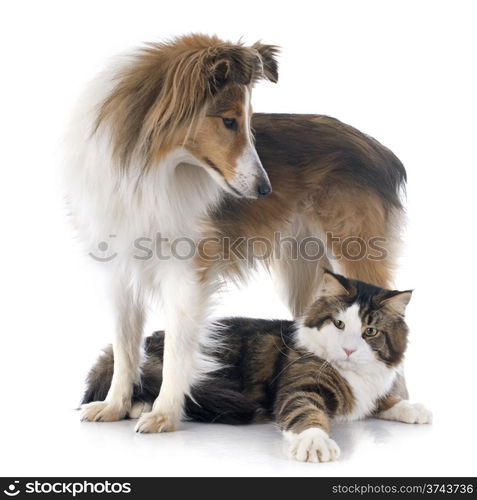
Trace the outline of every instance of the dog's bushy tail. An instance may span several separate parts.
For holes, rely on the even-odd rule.
[[[223,375],[221,370],[203,379],[201,383],[191,389],[191,397],[186,397],[185,406],[185,415],[187,419],[200,422],[213,422],[237,425],[251,423],[257,414],[257,406],[252,403],[240,392],[234,388],[233,382]],[[164,331],[159,331],[145,339],[145,360],[142,366],[140,383],[134,386],[132,403],[139,402],[153,403],[160,391],[162,380],[162,365],[164,346]],[[105,400],[112,381],[114,362],[113,347],[108,345],[91,369],[86,380],[86,389],[81,404]]]

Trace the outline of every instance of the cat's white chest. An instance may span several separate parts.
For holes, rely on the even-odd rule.
[[[347,421],[361,419],[371,415],[375,407],[376,401],[380,398],[388,394],[394,381],[396,374],[395,370],[380,364],[373,368],[365,371],[346,369],[338,369],[339,372],[346,380],[352,389],[354,397],[354,405],[352,411],[348,414],[337,416],[336,420],[345,420]]]

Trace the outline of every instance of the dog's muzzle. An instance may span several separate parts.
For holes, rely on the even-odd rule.
[[[264,179],[257,184],[257,188],[256,189],[258,198],[266,197],[272,193],[272,187],[268,179]]]

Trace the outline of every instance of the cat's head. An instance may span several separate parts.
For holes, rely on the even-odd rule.
[[[402,360],[407,344],[408,329],[404,317],[405,309],[411,297],[411,291],[386,290],[357,280],[349,279],[325,270],[320,287],[318,300],[310,306],[297,332],[298,345],[343,369],[352,369],[378,361],[390,367],[398,365]]]

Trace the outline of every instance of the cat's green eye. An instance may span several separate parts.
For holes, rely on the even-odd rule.
[[[345,327],[345,323],[343,321],[334,319],[333,322],[336,328],[343,330]]]
[[[365,329],[364,333],[366,337],[373,337],[377,336],[380,332],[378,329],[370,327],[369,327]]]

